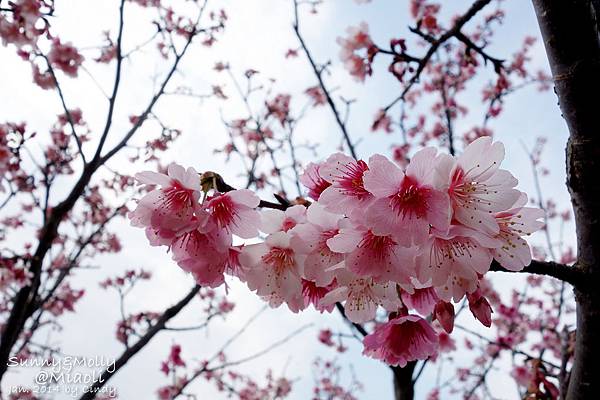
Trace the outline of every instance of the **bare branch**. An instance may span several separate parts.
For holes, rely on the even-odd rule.
[[[342,119],[333,99],[323,80],[322,76],[323,70],[318,68],[311,53],[310,52],[300,32],[298,12],[298,0],[293,0],[294,4],[294,19],[293,28],[296,35],[307,58],[318,81],[320,87],[326,97],[329,106],[334,115],[336,122],[340,129],[351,155],[357,160],[357,157],[354,145],[351,140],[345,124]]]
[[[539,275],[551,276],[562,281],[567,282],[576,287],[583,288],[587,286],[585,274],[575,266],[570,266],[550,261],[542,261],[532,260],[530,264],[519,271],[510,271],[503,267],[494,259],[490,267],[490,271],[494,271],[518,273],[529,273]]]
[[[431,58],[437,51],[440,46],[453,37],[456,37],[460,32],[463,26],[487,5],[492,1],[490,0],[476,0],[466,13],[455,20],[454,26],[443,34],[437,39],[430,41],[431,45],[425,55],[421,59],[415,72],[399,96],[384,108],[383,111],[386,112],[397,103],[402,100],[403,100],[414,84],[418,82],[421,74],[429,62]]]
[[[115,362],[114,366],[111,364],[108,368],[103,371],[97,381],[87,388],[79,400],[92,400],[103,386],[134,356],[147,345],[150,340],[159,332],[164,329],[166,323],[175,316],[197,295],[202,287],[196,284],[187,295],[177,303],[165,311],[153,326],[149,328],[147,332],[134,344],[125,351],[121,355]]]

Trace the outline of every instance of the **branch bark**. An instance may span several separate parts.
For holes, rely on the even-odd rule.
[[[394,382],[394,390],[395,400],[414,400],[414,389],[413,374],[416,364],[416,360],[408,363],[405,367],[401,368],[396,366],[390,368],[393,372]]]
[[[550,261],[542,261],[532,260],[530,264],[519,271],[511,271],[504,268],[494,259],[490,267],[490,271],[528,273],[549,276],[571,284],[576,287],[582,288],[587,287],[586,277],[584,273],[575,266],[570,266]]]
[[[355,149],[354,144],[351,140],[345,124],[341,117],[339,112],[331,95],[323,80],[322,73],[323,75],[323,69],[319,69],[301,34],[299,25],[298,6],[299,5],[297,0],[293,0],[294,4],[294,19],[293,28],[299,42],[306,56],[317,79],[320,87],[326,98],[328,104],[342,133],[345,142],[353,158],[358,159]]]
[[[165,328],[165,324],[176,315],[197,295],[202,287],[196,284],[187,295],[177,303],[166,310],[155,324],[133,345],[126,350],[115,362],[114,369],[112,364],[102,372],[98,380],[87,388],[79,400],[90,400],[94,399],[101,388],[134,356],[147,345],[150,340],[159,332]]]
[[[96,171],[123,148],[138,130],[151,112],[155,104],[162,96],[167,85],[176,71],[180,61],[186,53],[194,37],[199,31],[197,30],[191,33],[182,50],[176,54],[170,69],[164,78],[159,89],[151,99],[146,108],[132,128],[125,134],[122,140],[103,156],[101,154],[104,139],[110,130],[112,119],[112,108],[117,97],[112,99],[107,118],[106,127],[93,158],[84,168],[79,178],[65,199],[53,208],[39,234],[38,246],[30,260],[29,270],[32,275],[31,282],[19,290],[13,300],[10,315],[1,333],[0,348],[0,382],[7,369],[7,361],[15,344],[23,330],[25,324],[35,311],[39,296],[43,263],[46,256],[58,234],[58,228],[71,211],[84,192]],[[117,68],[113,96],[117,95],[120,78],[120,68]],[[119,30],[122,31],[123,23],[122,17],[124,0],[121,0]],[[203,6],[199,13],[197,24],[204,9]]]
[[[453,37],[457,37],[457,39],[463,41],[464,37],[461,32],[461,30],[465,24],[469,21],[480,11],[492,1],[490,0],[476,0],[464,14],[456,19],[453,26],[439,37],[436,39],[431,38],[430,42],[431,44],[425,55],[420,60],[417,69],[408,82],[399,96],[395,99],[383,109],[386,112],[393,106],[400,101],[404,99],[414,84],[418,82],[421,74],[424,70],[432,57],[436,53],[440,46]],[[467,42],[466,46],[470,46]]]
[[[600,391],[600,383],[595,372],[600,354],[600,344],[597,340],[597,334],[600,330],[600,294],[594,290],[600,282],[600,187],[597,183],[597,174],[600,169],[600,140],[598,136],[600,125],[598,118],[598,94],[600,90],[600,44],[598,26],[600,8],[597,1],[583,0],[532,0],[534,5],[553,76],[560,107],[570,133],[566,151],[567,161],[567,183],[575,215],[578,249],[577,269],[585,275],[586,286],[576,285],[575,292],[577,307],[577,329],[574,361],[566,399],[574,400],[595,398]]]

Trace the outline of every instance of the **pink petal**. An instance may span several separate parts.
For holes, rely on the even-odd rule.
[[[369,170],[364,173],[364,186],[368,191],[372,193],[377,197],[387,197],[395,194],[398,190],[402,181],[404,174],[398,166],[383,156],[379,155],[373,155],[369,161]]]

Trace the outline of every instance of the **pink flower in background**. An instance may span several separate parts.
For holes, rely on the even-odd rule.
[[[532,382],[534,378],[534,374],[531,368],[524,366],[516,366],[511,373],[511,375],[515,380],[518,384],[524,387],[529,387]]]
[[[306,213],[307,222],[296,226],[290,231],[292,236],[291,241],[291,245],[297,253],[306,255],[304,266],[304,277],[309,280],[314,282],[319,286],[327,286],[334,280],[334,268],[337,266],[341,267],[344,259],[344,255],[338,252],[332,251],[328,245],[329,240],[339,233],[339,226],[341,215],[333,214],[328,212],[318,203],[313,203],[308,209]]]
[[[371,127],[371,131],[382,130],[387,133],[392,133],[393,131],[391,118],[387,114],[384,110],[379,110],[375,116],[374,122]]]
[[[268,110],[268,114],[273,116],[283,125],[288,117],[289,111],[289,105],[291,98],[291,96],[287,94],[278,94],[275,98],[268,102],[266,104]]]
[[[337,43],[341,46],[340,53],[340,58],[351,75],[358,81],[364,81],[366,76],[372,74],[371,65],[373,51],[377,49],[370,37],[367,23],[362,22],[358,27],[349,27],[347,30],[347,38],[337,37]]]
[[[46,31],[46,28],[36,27],[39,20],[42,17],[41,6],[46,5],[38,0],[12,0],[9,5],[9,11],[12,7],[12,20],[7,19],[4,14],[0,14],[0,37],[5,47],[8,43],[12,43],[19,47],[26,45],[34,45],[38,37]]]
[[[407,315],[398,317],[392,319],[386,323],[376,327],[374,332],[366,336],[363,341],[364,347],[363,354],[376,359],[380,359],[390,365],[404,367],[408,362],[416,360],[424,360],[436,354],[438,345],[438,336],[428,322],[419,316],[413,315]]]
[[[402,305],[396,290],[395,284],[390,282],[382,283],[375,282],[372,278],[360,278],[344,268],[337,271],[336,276],[338,287],[329,292],[321,301],[321,305],[328,306],[340,302],[345,302],[344,307],[346,315],[352,322],[359,323],[363,323],[371,320],[375,317],[378,306],[382,306],[389,311],[395,311]]]
[[[182,350],[180,345],[176,344],[172,345],[170,353],[168,358],[168,362],[174,366],[184,366],[186,365],[182,358],[181,357],[181,352]]]
[[[318,338],[319,341],[325,345],[329,347],[333,347],[335,344],[332,340],[333,335],[331,331],[332,330],[326,329],[319,331]]]
[[[332,184],[322,192],[319,198],[319,203],[323,205],[329,211],[334,213],[350,215],[364,213],[365,209],[373,200],[373,196],[370,192],[366,190],[363,181],[363,177],[369,166],[362,160],[357,161],[352,158],[341,153],[336,153],[328,158],[320,170],[321,176],[326,180]]]
[[[515,203],[520,196],[520,192],[514,188],[518,182],[508,171],[499,169],[500,164],[504,157],[504,145],[500,142],[492,143],[491,137],[481,137],[467,146],[461,156],[455,159],[449,156],[442,157],[439,166],[439,178],[447,181],[448,190],[454,214],[454,219],[466,226],[493,235],[498,234],[499,228],[493,213],[509,209]]]
[[[198,201],[201,195],[200,180],[198,173],[192,168],[185,169],[177,164],[170,164],[166,175],[149,171],[139,173],[135,176],[138,182],[147,185],[159,185],[161,188],[154,188],[139,201],[135,210],[129,213],[129,217],[133,226],[152,228],[155,232],[164,230],[173,233],[185,228],[199,216],[203,217],[202,213],[196,213],[199,209]]]
[[[439,349],[440,352],[450,352],[456,350],[456,346],[454,340],[447,332],[443,331],[438,333],[438,337]]]
[[[305,94],[309,96],[312,100],[313,104],[313,106],[323,105],[327,103],[327,98],[325,93],[320,86],[316,86],[306,89]]]
[[[258,229],[260,225],[260,213],[254,209],[261,203],[259,197],[248,189],[232,190],[224,194],[218,194],[207,202],[206,207],[209,211],[211,219],[219,228],[245,239],[249,239],[258,235]]]
[[[367,222],[376,234],[390,234],[403,246],[419,245],[427,240],[430,225],[441,232],[447,232],[450,221],[449,201],[447,194],[433,186],[436,158],[436,149],[429,147],[415,153],[404,174],[400,168],[383,156],[375,156],[371,158],[369,165],[369,171],[365,173],[364,181],[365,188],[376,196],[377,200],[370,206],[367,218]]]
[[[319,200],[321,193],[331,185],[331,183],[324,179],[321,173],[322,164],[309,163],[304,170],[303,174],[300,177],[300,181],[309,191],[308,196],[315,200]]]
[[[75,304],[82,298],[85,293],[84,289],[72,289],[69,282],[63,284],[59,287],[55,296],[44,305],[44,309],[48,310],[52,315],[57,316],[61,315],[66,312],[75,312]]]
[[[72,44],[68,43],[64,44],[57,38],[55,38],[52,43],[52,47],[48,55],[48,59],[54,68],[60,69],[66,74],[72,77],[77,77],[79,68],[83,62],[84,58]]]

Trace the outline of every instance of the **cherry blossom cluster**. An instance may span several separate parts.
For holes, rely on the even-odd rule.
[[[214,287],[224,284],[224,273],[238,277],[274,308],[285,303],[292,312],[299,312],[311,304],[319,311],[331,311],[336,303],[344,304],[345,314],[354,324],[372,321],[380,308],[389,312],[390,319],[365,338],[365,354],[399,366],[416,359],[424,359],[437,353],[438,334],[424,317],[432,316],[447,333],[452,332],[454,313],[453,304],[466,296],[473,315],[487,327],[491,324],[491,307],[479,289],[479,283],[494,259],[505,269],[516,271],[531,263],[531,250],[524,237],[541,228],[542,210],[526,207],[526,195],[515,188],[517,181],[510,172],[499,168],[504,156],[504,145],[485,136],[471,143],[459,157],[439,153],[431,146],[415,153],[405,170],[382,155],[374,155],[367,162],[336,153],[320,164],[309,163],[301,179],[314,202],[256,211],[262,201],[250,190],[219,189],[214,172],[204,174],[172,164],[165,175],[152,172],[138,173],[135,178],[150,189],[130,214],[132,224],[144,228],[151,245],[169,245],[173,259],[184,270],[193,274],[199,284]],[[263,242],[233,246],[233,235],[245,240],[258,237],[259,231],[266,235]]]
[[[356,392],[360,392],[363,388],[362,384],[358,381],[354,375],[351,376],[352,379],[344,385],[341,381],[341,368],[335,360],[325,360],[318,357],[313,363],[313,367],[315,384],[313,390],[313,395],[310,400],[357,400]]]
[[[158,388],[157,397],[161,400],[170,400],[179,397],[191,397],[185,390],[195,380],[201,377],[208,382],[212,381],[219,392],[227,393],[228,397],[244,400],[271,400],[287,398],[292,389],[292,381],[284,377],[276,377],[271,370],[266,372],[266,382],[262,385],[250,377],[232,369],[224,371],[222,367],[227,364],[227,357],[222,353],[212,360],[203,360],[194,367],[190,366],[181,355],[182,347],[178,344],[173,344],[166,360],[161,362],[160,371],[170,378],[171,384]],[[222,365],[211,366],[211,362],[218,362]]]

